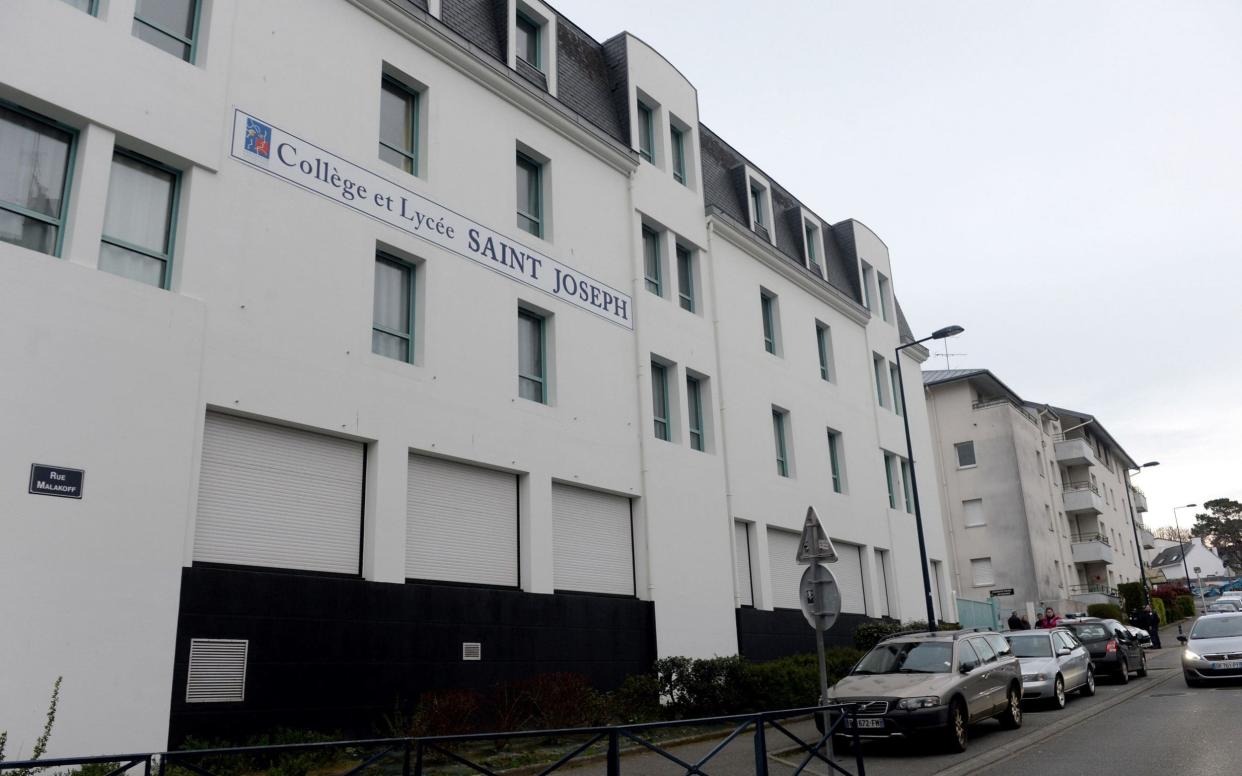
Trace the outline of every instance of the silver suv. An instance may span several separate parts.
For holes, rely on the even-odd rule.
[[[914,737],[926,736],[938,739],[950,752],[966,751],[968,725],[997,716],[1004,728],[1021,727],[1022,669],[1008,641],[1000,634],[982,630],[898,633],[877,644],[848,674],[829,689],[830,703],[860,703],[856,719],[859,736],[866,738]],[[847,726],[856,722],[847,718]]]

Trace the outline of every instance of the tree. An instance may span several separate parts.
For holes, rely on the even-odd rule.
[[[1161,526],[1153,529],[1153,535],[1157,538],[1173,541],[1189,542],[1193,533],[1188,529],[1177,529],[1172,526]]]
[[[1209,512],[1197,514],[1195,523],[1192,530],[1194,536],[1203,538],[1205,543],[1215,550],[1225,564],[1234,569],[1242,569],[1242,503],[1226,498],[1219,498],[1204,502],[1203,506]]]

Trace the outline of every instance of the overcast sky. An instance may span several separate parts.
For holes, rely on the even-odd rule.
[[[1242,401],[1242,0],[1072,1],[841,0],[763,3],[737,0],[556,0],[559,10],[600,41],[627,29],[664,54],[699,89],[700,119],[823,217],[834,222],[852,216],[872,227],[890,247],[898,297],[918,336],[953,322],[967,329],[951,343],[952,367],[988,367],[1024,398],[1093,413],[1136,460],[1162,462],[1135,479],[1149,495],[1148,525],[1172,524],[1172,506],[1225,496],[1242,500]],[[944,368],[945,359],[934,357],[924,367]],[[1182,525],[1196,511],[1182,510]]]

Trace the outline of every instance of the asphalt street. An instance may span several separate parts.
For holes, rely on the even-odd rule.
[[[1149,652],[1149,675],[1123,685],[1101,679],[1094,698],[1072,697],[1064,710],[1052,711],[1038,705],[1027,705],[1023,726],[1018,731],[1003,731],[995,720],[972,726],[968,752],[948,755],[924,744],[887,742],[868,742],[863,749],[867,776],[965,776],[969,774],[1044,775],[1050,772],[1138,775],[1175,773],[1190,776],[1234,776],[1242,771],[1240,756],[1225,743],[1221,727],[1203,722],[1235,718],[1242,709],[1242,686],[1222,689],[1190,689],[1183,684],[1180,671],[1180,655],[1175,628],[1163,632],[1165,649]],[[712,776],[752,776],[755,772],[753,734],[739,735],[702,769]],[[792,775],[805,754],[789,751],[792,742],[775,730],[766,736],[769,774],[776,776]],[[621,773],[657,776],[686,773],[686,769],[652,752],[624,756]],[[673,747],[672,754],[692,764],[721,742],[717,739]],[[808,740],[816,733],[810,721],[791,724],[790,731]],[[575,774],[605,774],[602,761],[571,770]],[[855,773],[854,757],[845,755],[833,759],[850,773]],[[802,772],[809,774],[829,774],[830,768],[818,762]]]

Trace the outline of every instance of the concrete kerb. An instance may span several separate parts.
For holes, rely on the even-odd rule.
[[[936,772],[934,776],[968,776],[1044,741],[1085,720],[1110,709],[1127,700],[1157,687],[1182,674],[1179,669],[1153,683],[1140,682],[1103,702],[1076,713],[1071,714],[1045,727],[947,768]],[[796,752],[804,751],[795,746],[768,755],[774,760],[790,767],[798,765],[785,759]]]

